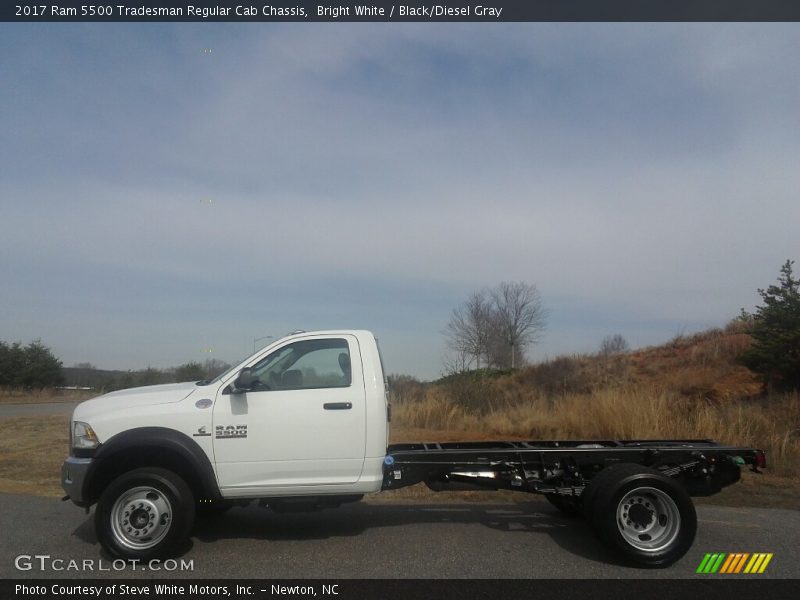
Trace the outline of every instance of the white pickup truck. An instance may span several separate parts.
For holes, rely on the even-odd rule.
[[[390,412],[385,374],[376,338],[369,331],[299,332],[276,341],[213,380],[120,390],[83,402],[74,411],[70,425],[70,455],[63,464],[61,482],[67,498],[88,511],[94,503],[97,539],[112,556],[147,559],[169,555],[189,535],[197,513],[211,514],[255,500],[276,511],[320,509],[362,499],[362,495],[424,482],[432,489],[509,489],[542,494],[565,513],[586,515],[601,538],[636,565],[665,566],[680,558],[691,546],[696,532],[696,517],[690,495],[708,495],[739,479],[741,466],[765,467],[764,453],[758,449],[726,447],[709,440],[625,440],[513,441],[388,445]]]

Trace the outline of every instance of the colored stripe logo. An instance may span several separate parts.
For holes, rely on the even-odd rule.
[[[774,553],[707,553],[696,570],[697,574],[713,574],[717,573],[724,574],[759,574],[764,573],[769,563],[772,559]]]

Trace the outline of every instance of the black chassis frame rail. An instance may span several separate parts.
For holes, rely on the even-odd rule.
[[[383,490],[396,489],[423,482],[436,491],[447,489],[507,489],[532,493],[580,496],[587,482],[598,472],[610,465],[621,463],[634,463],[660,470],[665,475],[682,478],[689,493],[693,495],[710,495],[739,480],[741,465],[748,464],[754,472],[767,465],[763,451],[753,448],[724,446],[712,440],[595,440],[458,442],[397,444],[388,446],[384,466]]]

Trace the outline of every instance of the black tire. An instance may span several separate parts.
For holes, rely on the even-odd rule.
[[[615,473],[620,467],[625,468],[634,466],[640,469],[645,467],[628,463],[617,463],[604,468],[591,479],[585,487],[581,496],[583,513],[590,525],[592,521],[591,517],[594,513],[593,508],[593,504],[597,489],[605,486],[607,482],[615,477]]]
[[[602,472],[596,476],[587,509],[590,521],[600,538],[630,562],[642,567],[665,567],[679,560],[690,548],[696,535],[697,521],[695,509],[690,497],[679,483],[653,469],[635,464],[621,464],[615,466],[606,473]]]
[[[129,559],[147,560],[166,557],[187,538],[195,517],[195,502],[191,490],[184,480],[173,472],[159,468],[141,468],[124,473],[109,484],[101,496],[95,512],[95,527],[97,536],[103,548],[114,557]]]
[[[571,517],[579,517],[583,515],[583,508],[579,497],[572,497],[562,496],[558,494],[545,494],[545,498],[555,507],[565,515]]]

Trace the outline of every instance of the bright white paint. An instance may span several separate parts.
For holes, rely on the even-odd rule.
[[[369,331],[349,330],[302,333],[285,337],[257,352],[208,386],[190,383],[137,388],[110,393],[80,404],[73,413],[72,420],[89,423],[102,443],[129,429],[154,426],[170,428],[192,437],[207,455],[214,468],[222,494],[227,498],[270,496],[368,493],[380,490],[382,479],[382,465],[388,439],[386,387],[376,340]],[[343,339],[347,342],[351,363],[351,381],[350,386],[310,389],[257,391],[238,394],[230,394],[231,385],[243,368],[250,367],[295,341]],[[217,427],[247,427],[247,436],[239,438],[217,437]],[[323,404],[349,402],[353,407],[348,410],[324,410]],[[198,400],[211,400],[212,406],[199,408]]]

